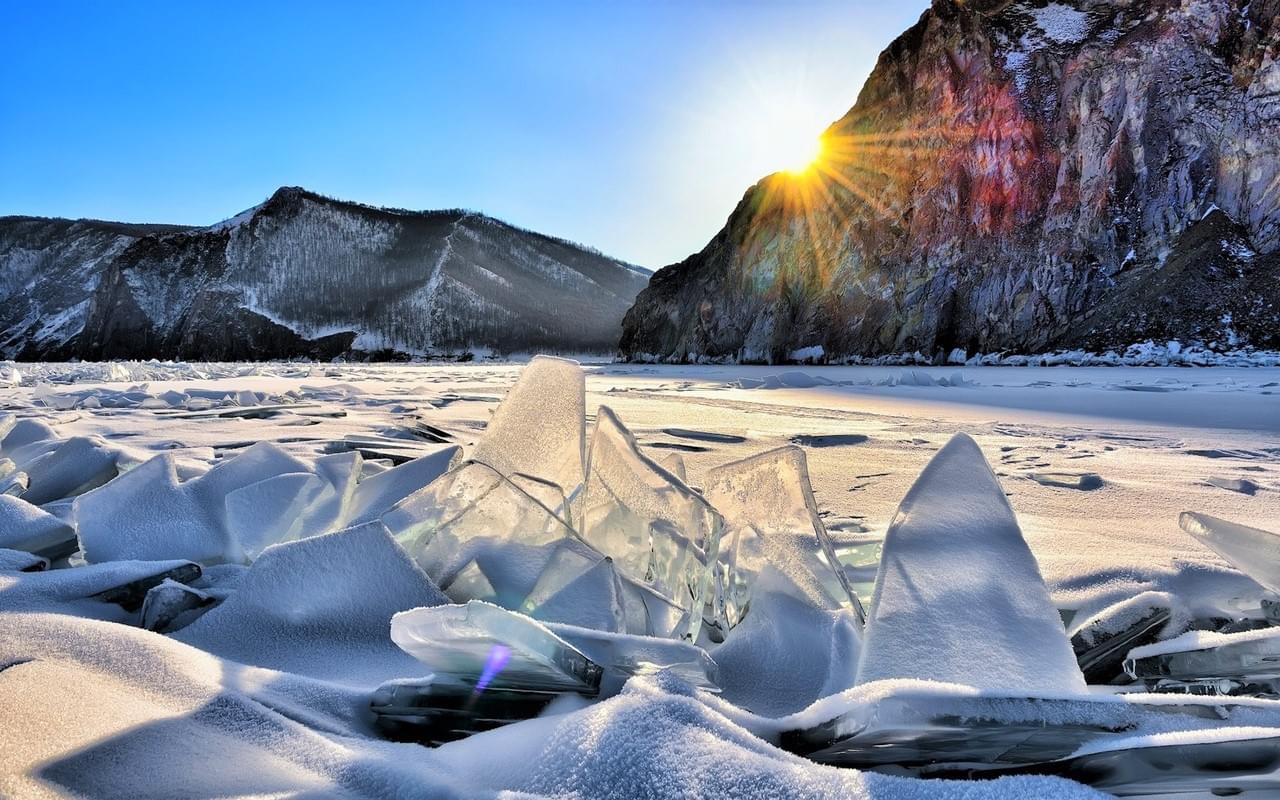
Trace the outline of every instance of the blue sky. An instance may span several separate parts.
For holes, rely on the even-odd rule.
[[[0,213],[210,224],[261,201],[280,185],[299,185],[344,199],[409,208],[467,207],[537,230],[573,239],[653,269],[682,258],[707,243],[751,182],[786,166],[787,154],[847,111],[882,48],[919,16],[928,2],[614,2],[226,2],[0,2]]]

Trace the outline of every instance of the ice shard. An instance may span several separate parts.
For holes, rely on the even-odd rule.
[[[1251,695],[1280,697],[1280,628],[1273,627],[1228,634],[1193,630],[1175,638],[1133,649],[1124,661],[1124,669],[1129,676],[1144,683],[1151,690],[1213,695]]]
[[[676,675],[689,684],[713,692],[719,692],[719,670],[715,661],[700,647],[688,642],[666,638],[621,634],[559,623],[546,623],[547,628],[580,650],[603,670],[600,685],[600,697],[608,697],[619,692],[629,678],[639,675],[651,675],[663,671]]]
[[[482,440],[476,445],[471,457],[506,476],[520,474],[558,485],[566,496],[571,496],[583,480],[585,397],[585,377],[579,364],[574,361],[539,355],[530,361],[495,412]]]
[[[693,639],[700,629],[704,605],[717,556],[723,522],[720,516],[703,498],[640,451],[635,440],[610,409],[603,406],[599,409],[592,437],[580,527],[583,538],[600,552],[611,557],[618,570],[663,601],[648,607],[653,635]]]
[[[467,462],[400,502],[381,519],[422,568],[459,603],[474,599],[489,599],[506,608],[518,608],[533,589],[555,553],[563,547],[578,548],[589,556],[591,551],[562,519],[495,469],[478,462]],[[492,597],[471,595],[472,586],[479,586]]]
[[[959,433],[935,455],[902,501],[886,535],[858,671],[858,684],[884,679],[911,678],[963,684],[979,688],[1032,694],[1085,691],[1085,684],[1059,616],[1000,485],[973,439]]]
[[[1207,515],[1193,512],[1183,512],[1179,517],[1179,524],[1183,530],[1217,553],[1238,569],[1272,592],[1280,593],[1280,534],[1231,522]]]
[[[378,728],[391,738],[436,744],[537,715],[555,698],[568,694],[590,699],[616,694],[631,676],[668,671],[696,686],[716,691],[716,665],[700,647],[676,640],[616,634],[564,624],[541,624],[526,616],[473,600],[464,605],[417,609],[397,614],[392,621],[392,640],[427,666],[433,673],[425,678],[392,681],[377,689],[370,703]]]
[[[622,634],[629,630],[644,633],[646,620],[642,603],[634,611],[639,621],[629,628],[626,604],[632,597],[624,593],[622,579],[614,568],[612,560],[572,540],[568,540],[556,547],[533,588],[520,605],[519,611],[535,619],[545,622],[558,622]]]
[[[810,485],[805,454],[798,446],[786,446],[718,467],[708,474],[703,496],[724,516],[725,524],[717,567],[716,618],[730,628],[741,620],[749,604],[754,581],[766,565],[771,565],[788,580],[795,595],[819,609],[852,608],[861,620],[865,618],[862,606],[850,587],[818,512]]]
[[[58,518],[20,498],[7,495],[0,495],[0,547],[25,551],[50,560],[55,560],[74,553],[78,548],[75,530]]]

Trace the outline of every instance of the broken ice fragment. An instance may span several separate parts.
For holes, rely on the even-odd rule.
[[[324,497],[326,491],[331,498],[335,493],[333,488],[317,476],[309,473],[283,473],[229,492],[224,499],[230,545],[235,552],[228,560],[234,562],[255,559],[267,546],[299,538],[307,511]]]
[[[708,474],[704,496],[725,518],[726,530],[721,542],[717,579],[717,616],[730,628],[739,623],[749,604],[752,584],[768,563],[788,579],[798,597],[820,609],[852,608],[861,622],[865,617],[860,601],[852,591],[819,515],[809,482],[805,453],[800,447],[786,446],[718,467]]]
[[[583,463],[585,444],[585,377],[578,362],[538,355],[523,368],[519,377],[495,412],[486,429],[484,437],[475,447],[471,459],[488,465],[503,475],[521,474],[555,484],[571,496],[583,480]]]
[[[125,473],[104,486],[76,498],[74,508],[81,550],[91,563],[129,559],[146,560],[180,557],[208,563],[226,560],[230,549],[226,534],[211,509],[194,491],[196,479],[180,484],[173,455],[166,452]]]
[[[472,581],[457,583],[460,573],[474,563],[485,577],[486,591],[493,589],[495,603],[507,608],[517,608],[530,593],[558,547],[575,545],[587,550],[564,521],[493,468],[477,462],[465,463],[399,503],[381,518],[389,530],[438,585],[449,587],[450,597],[458,602],[479,598],[465,594]]]
[[[75,530],[51,514],[20,498],[7,495],[0,495],[0,547],[26,551],[51,561],[70,555],[78,549]]]
[[[658,459],[658,463],[665,469],[684,483],[688,483],[685,464],[682,456],[677,452],[674,451]]]
[[[1269,590],[1280,593],[1280,534],[1231,522],[1207,515],[1193,512],[1183,512],[1179,517],[1179,524],[1183,530],[1217,553],[1242,572]]]
[[[1000,485],[974,440],[959,433],[933,457],[902,501],[886,535],[858,672],[858,683],[895,678],[913,678],[963,684],[985,689],[1037,693],[1083,692],[1085,684],[1059,616]]]
[[[19,471],[11,473],[0,480],[0,495],[15,496],[20,497],[24,495],[28,488],[29,484],[29,476],[24,472]]]
[[[599,691],[602,668],[573,646],[538,622],[487,603],[471,601],[463,605],[451,605],[412,609],[395,614],[391,620],[391,637],[395,644],[425,664],[433,674],[448,676],[469,684],[478,692],[489,687],[577,692],[594,697]],[[494,652],[504,653],[501,665],[494,668]]]
[[[1139,595],[1108,607],[1072,627],[1071,644],[1087,683],[1092,684],[1114,683],[1123,673],[1123,662],[1130,649],[1151,643],[1169,626],[1174,599],[1171,595],[1160,592],[1145,592]]]
[[[141,607],[141,626],[148,630],[165,633],[181,627],[179,618],[188,615],[185,621],[190,622],[190,613],[205,607],[214,602],[214,598],[199,589],[168,579],[147,591]]]
[[[701,626],[703,608],[717,556],[723,522],[719,514],[704,499],[640,451],[635,440],[610,409],[602,406],[598,411],[591,443],[581,522],[581,534],[587,542],[610,558],[622,573],[680,610],[670,629],[650,631],[655,635],[694,639]],[[651,622],[666,627],[667,623],[651,614]]]
[[[691,685],[718,693],[719,670],[715,662],[700,646],[673,639],[613,633],[600,630],[559,623],[546,623],[547,628],[581,651],[603,670],[600,685],[600,697],[608,697],[620,691],[628,679],[637,675],[651,675],[663,670],[675,674]]]
[[[364,478],[357,485],[351,500],[349,524],[354,526],[378,519],[400,501],[430,484],[446,472],[461,449],[451,446]],[[365,461],[365,466],[371,465],[369,461]]]
[[[154,587],[166,581],[173,581],[179,583],[191,583],[200,577],[201,570],[198,564],[188,563],[148,576],[115,586],[95,594],[93,598],[100,601],[119,605],[127,611],[136,611],[141,607],[148,592]]]
[[[1280,628],[1264,628],[1256,630],[1227,634],[1194,630],[1173,639],[1137,648],[1130,652],[1124,662],[1125,672],[1152,690],[1214,695],[1260,695],[1280,698]]]
[[[1176,763],[1178,751],[1171,748],[1162,775],[1158,756],[1147,754],[1128,765],[1123,753],[1158,742],[1189,743],[1200,737],[1217,740],[1222,726],[1247,725],[1260,711],[1256,706],[1228,705],[1217,699],[1188,698],[1174,702],[1156,702],[1118,697],[1045,698],[965,693],[955,686],[932,687],[909,683],[887,685],[869,697],[852,699],[853,707],[829,721],[781,733],[780,744],[785,749],[820,763],[926,778],[987,778],[1016,773],[1058,774],[1101,788],[1130,787],[1123,795],[1153,795],[1198,785],[1166,780],[1170,773],[1186,778],[1193,772]],[[1191,759],[1208,782],[1219,776],[1249,774],[1244,760],[1223,763],[1219,773],[1209,759]],[[1272,786],[1277,753],[1273,744],[1266,755],[1251,765],[1259,786]],[[1116,758],[1089,763],[1084,753],[1113,752]]]

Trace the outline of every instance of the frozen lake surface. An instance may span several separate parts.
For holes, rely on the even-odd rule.
[[[612,409],[656,462],[680,455],[689,486],[701,487],[711,468],[786,444],[803,447],[819,512],[836,545],[873,541],[888,531],[897,507],[931,458],[957,433],[970,434],[997,475],[1057,608],[1078,620],[1146,591],[1170,593],[1193,615],[1212,617],[1257,587],[1178,526],[1179,513],[1193,511],[1272,531],[1280,530],[1280,368],[760,367],[586,364],[587,428],[602,404]],[[1002,779],[1000,783],[929,784],[811,764],[756,738],[769,724],[722,699],[697,700],[641,681],[619,697],[566,717],[546,717],[433,750],[379,740],[370,733],[365,706],[375,678],[413,676],[412,659],[358,643],[323,667],[324,653],[278,654],[279,663],[206,652],[199,624],[173,638],[121,625],[94,612],[61,607],[12,573],[0,573],[0,792],[17,796],[131,795],[324,796],[474,795],[506,790],[551,796],[706,794],[724,796],[1090,796],[1089,790],[1041,778]],[[470,452],[522,365],[141,364],[24,364],[0,367],[0,414],[47,423],[61,438],[88,437],[124,471],[166,452],[184,481],[260,442],[273,442],[310,471],[318,458],[353,451],[386,467],[457,445]],[[37,505],[65,520],[71,504],[56,492]],[[306,641],[288,640],[274,649],[306,649]]]

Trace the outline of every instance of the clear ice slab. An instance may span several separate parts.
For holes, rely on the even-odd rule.
[[[727,629],[739,624],[750,603],[753,585],[766,565],[771,565],[790,582],[794,595],[823,610],[852,609],[861,623],[866,617],[861,604],[851,588],[818,512],[809,481],[805,453],[797,446],[786,446],[715,468],[708,473],[703,495],[726,520],[717,563],[714,619]]]
[[[972,438],[959,433],[933,457],[903,500],[886,534],[858,670],[858,683],[897,678],[933,680],[995,690],[1034,694],[1084,691],[1086,686],[1063,625],[999,482]]]
[[[557,553],[565,549],[579,551],[585,560],[597,556],[559,516],[495,469],[480,462],[467,462],[408,497],[382,516],[382,521],[411,556],[456,603],[480,598],[508,608],[519,608],[534,589]]]
[[[694,639],[699,631],[717,557],[723,523],[721,516],[701,496],[640,451],[635,439],[609,408],[602,406],[598,411],[590,449],[580,528],[584,541],[611,558],[621,572],[645,590],[652,634],[676,638]]]
[[[488,687],[575,692],[594,698],[599,692],[603,669],[575,647],[532,619],[480,601],[471,601],[465,604],[418,608],[398,613],[391,619],[391,637],[395,644],[427,666],[435,676],[448,676],[471,685],[476,692],[484,692]]]
[[[1231,634],[1192,631],[1175,638],[1131,650],[1124,662],[1124,670],[1131,678],[1143,682],[1150,690],[1209,695],[1245,695],[1280,697],[1280,628],[1271,627]]]
[[[558,486],[565,496],[571,496],[582,483],[585,446],[585,378],[580,365],[575,361],[538,355],[522,369],[519,377],[499,406],[486,428],[484,438],[475,446],[471,459],[487,465],[505,476],[522,475]]]
[[[1280,593],[1280,534],[1231,522],[1207,515],[1193,512],[1183,512],[1179,517],[1179,524],[1184,531],[1217,553],[1238,569],[1272,592]]]

